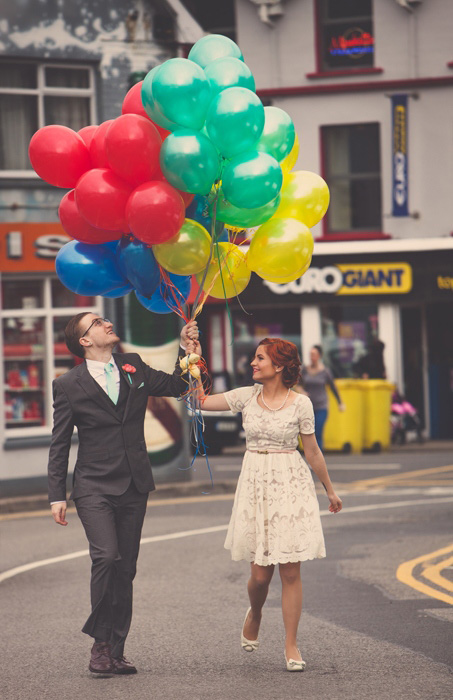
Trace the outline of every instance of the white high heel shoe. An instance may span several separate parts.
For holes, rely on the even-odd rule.
[[[241,632],[241,646],[245,651],[250,652],[256,651],[259,647],[259,643],[258,638],[255,640],[249,640],[244,636],[243,631],[244,626],[247,620],[248,616],[251,611],[251,607],[249,607],[246,612]]]
[[[306,662],[302,659],[301,660],[287,659],[286,654],[285,652],[285,659],[286,663],[287,671],[294,672],[301,672],[305,670],[306,666]],[[299,653],[300,655],[300,651],[298,649]]]

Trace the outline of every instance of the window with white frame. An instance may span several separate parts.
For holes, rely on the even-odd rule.
[[[61,124],[76,130],[95,122],[95,101],[94,70],[88,66],[53,64],[19,61],[0,61],[0,177],[30,176],[34,173],[28,157],[28,145],[33,134],[41,127],[52,124]]]
[[[52,381],[73,367],[80,359],[74,357],[66,347],[63,330],[72,317],[83,311],[101,313],[100,298],[76,295],[65,288],[58,279],[50,276],[5,276],[1,279],[2,301],[0,314],[2,327],[1,340],[3,361],[2,372],[5,435],[16,437],[49,434],[52,426]]]
[[[381,165],[380,158],[380,125],[376,123],[364,123],[322,127],[323,173],[330,190],[331,198],[326,220],[327,234],[380,232],[382,228]]]

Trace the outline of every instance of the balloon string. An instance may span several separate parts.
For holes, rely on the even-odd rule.
[[[172,281],[167,271],[159,265],[162,289],[162,297],[169,308],[187,323],[188,323],[189,319],[183,308],[185,303],[184,297]]]
[[[213,202],[213,211],[211,225],[211,241],[209,255],[206,266],[204,270],[202,280],[201,280],[197,294],[193,304],[192,317],[192,321],[201,312],[207,294],[200,305],[199,302],[201,296],[204,290],[204,286],[213,254],[215,239],[216,213],[217,209],[218,190],[217,188]]]

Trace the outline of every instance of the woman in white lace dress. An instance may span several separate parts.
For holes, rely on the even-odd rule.
[[[297,632],[302,606],[302,585],[300,575],[300,561],[325,557],[325,548],[318,503],[310,470],[297,450],[299,433],[302,438],[305,457],[324,486],[330,502],[329,510],[334,513],[341,511],[342,503],[332,487],[323,456],[315,441],[313,407],[308,397],[290,390],[299,380],[301,362],[295,345],[285,340],[265,338],[259,345],[252,362],[254,385],[203,398],[203,410],[229,410],[242,413],[246,440],[246,450],[237,488],[225,545],[231,552],[233,560],[248,560],[251,564],[251,574],[248,584],[250,606],[246,614],[241,636],[242,647],[248,652],[258,649],[258,636],[262,612],[276,563],[282,580],[282,611],[286,633],[285,656],[288,670],[301,671],[306,667],[296,643]]]

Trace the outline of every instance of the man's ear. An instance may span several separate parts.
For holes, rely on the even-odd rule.
[[[79,339],[79,344],[83,347],[88,347],[92,345],[92,342],[90,341],[86,338],[83,337]]]

